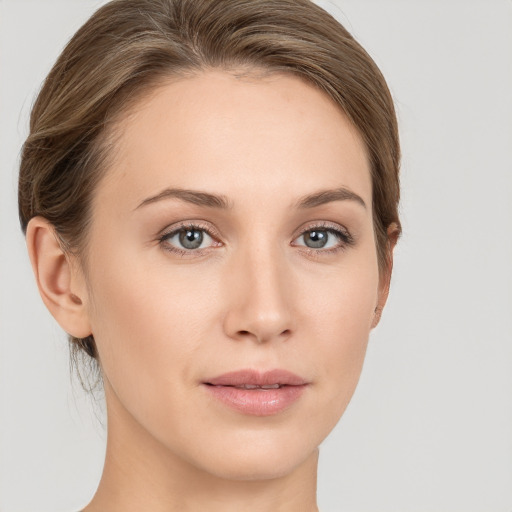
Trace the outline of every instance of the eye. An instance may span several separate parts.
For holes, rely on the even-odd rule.
[[[189,224],[191,225],[183,225],[167,233],[163,234],[160,238],[160,243],[162,243],[166,249],[172,252],[176,252],[182,254],[195,251],[200,252],[202,250],[219,244],[212,238],[207,229],[197,225]]]
[[[335,252],[355,243],[354,242],[352,237],[349,233],[333,227],[323,226],[316,226],[303,231],[299,237],[294,240],[295,245],[303,246],[309,249],[322,249],[316,252]]]

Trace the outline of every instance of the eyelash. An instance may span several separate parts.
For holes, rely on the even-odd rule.
[[[340,243],[334,247],[326,249],[318,248],[316,249],[301,245],[302,250],[311,256],[317,257],[327,254],[334,254],[347,249],[349,247],[354,245],[355,241],[351,234],[347,231],[334,226],[329,223],[323,222],[308,227],[300,232],[294,240],[301,237],[309,232],[318,231],[325,231],[334,236],[338,239]],[[211,248],[199,249],[181,249],[167,243],[167,240],[179,233],[186,230],[199,231],[203,231],[215,241],[218,236],[210,227],[199,223],[183,223],[170,230],[163,233],[158,240],[163,249],[167,251],[183,257],[187,257],[200,256]]]
[[[331,248],[324,249],[320,248],[316,249],[301,245],[300,248],[310,256],[316,257],[320,257],[324,255],[332,255],[344,251],[355,244],[355,241],[352,235],[346,230],[326,222],[322,222],[320,223],[308,226],[306,229],[302,230],[296,238],[299,238],[309,232],[318,231],[325,231],[336,238],[338,239],[338,244]]]

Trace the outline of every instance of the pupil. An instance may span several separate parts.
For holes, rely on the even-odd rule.
[[[196,230],[183,230],[179,236],[180,242],[185,248],[190,249],[194,249],[198,248],[201,244],[203,240],[203,232]]]
[[[326,231],[315,231],[317,230],[306,233],[305,238],[306,245],[313,248],[319,248],[324,247],[327,242],[328,235]]]

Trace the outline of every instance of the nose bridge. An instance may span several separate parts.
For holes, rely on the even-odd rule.
[[[259,236],[243,244],[233,257],[230,280],[231,284],[229,292],[231,296],[230,306],[226,316],[226,331],[232,338],[245,338],[250,337],[260,342],[287,336],[294,330],[292,314],[292,304],[290,276],[285,254],[281,247],[264,236]]]

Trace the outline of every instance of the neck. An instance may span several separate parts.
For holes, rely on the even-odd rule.
[[[238,512],[245,509],[254,512],[318,512],[316,504],[316,486],[318,455],[317,449],[290,473],[282,476],[265,479],[252,479],[237,480],[223,478],[196,467],[168,449],[146,431],[118,402],[107,396],[108,429],[106,457],[102,477],[95,496],[83,512],[134,512],[144,510],[155,512],[205,512]]]

